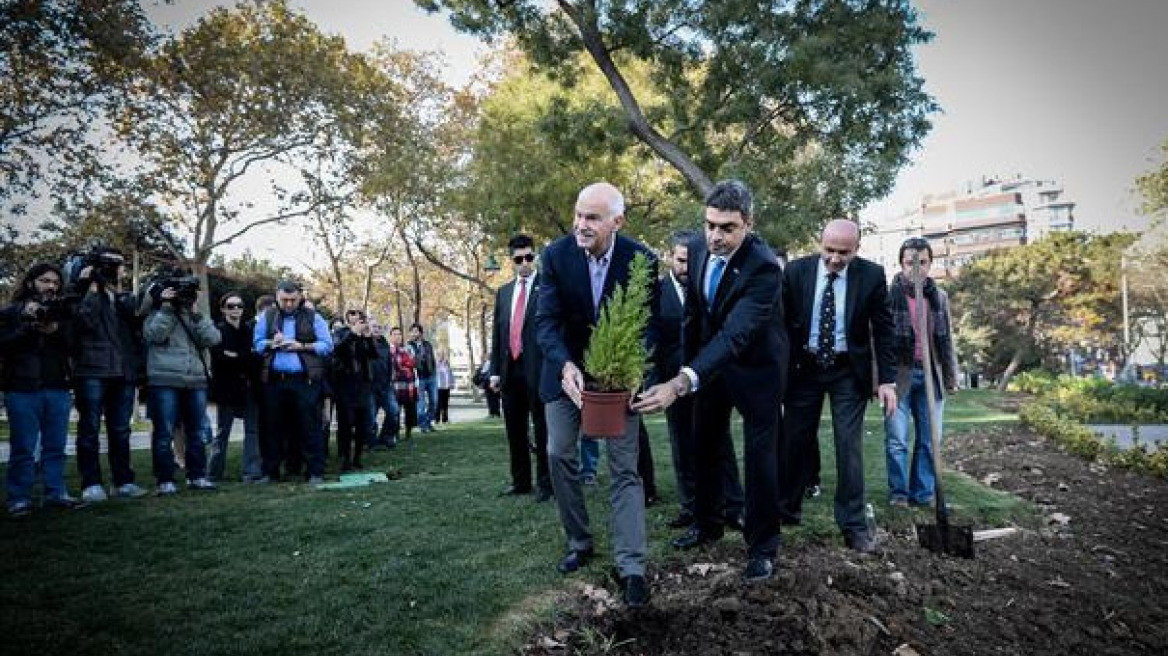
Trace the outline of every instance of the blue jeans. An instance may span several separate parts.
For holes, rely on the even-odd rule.
[[[130,464],[130,437],[135,388],[131,383],[119,378],[79,378],[76,383],[76,394],[75,401],[79,417],[78,421],[76,443],[78,470],[82,476],[82,488],[102,484],[99,432],[103,414],[105,419],[108,441],[108,456],[114,487],[134,482],[134,473]]]
[[[581,464],[580,471],[581,477],[590,477],[595,478],[597,474],[597,468],[600,452],[600,442],[595,439],[582,436],[580,440],[580,458]]]
[[[371,429],[369,433],[371,443],[367,446],[371,446],[375,443],[391,444],[396,442],[399,433],[400,423],[400,407],[394,390],[392,388],[385,390],[375,390],[371,393],[372,399],[370,406],[370,421]],[[378,412],[382,410],[386,413],[380,431],[376,429]]]
[[[40,443],[40,462],[46,499],[54,499],[66,496],[64,476],[65,451],[71,402],[69,390],[57,389],[45,389],[31,392],[10,391],[3,394],[10,428],[10,450],[6,481],[8,504],[19,501],[31,502],[32,488],[36,480],[36,466],[34,454]]]
[[[418,381],[418,398],[417,402],[418,416],[418,424],[421,429],[426,430],[430,430],[436,414],[437,404],[437,378],[432,376],[428,378],[420,378]]]
[[[202,437],[205,430],[207,390],[203,389],[191,389],[150,386],[149,390],[148,409],[153,426],[151,447],[154,473],[158,483],[174,482],[175,462],[173,448],[173,437],[175,425],[181,420],[186,434],[186,447],[185,451],[187,480],[193,480],[205,477],[206,462],[205,445]]]
[[[928,415],[927,398],[923,368],[915,367],[912,374],[912,382],[909,392],[899,400],[895,415],[885,420],[885,441],[890,499],[905,499],[914,503],[927,504],[934,498],[935,472],[933,467],[930,419]],[[939,391],[936,395],[935,418],[940,429],[943,411],[943,401]],[[915,436],[911,462],[907,462],[910,417],[913,424]]]

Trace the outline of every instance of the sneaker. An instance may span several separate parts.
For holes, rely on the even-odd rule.
[[[106,491],[101,485],[92,485],[85,488],[82,492],[82,500],[87,503],[97,503],[106,501],[108,498]]]
[[[7,513],[14,518],[20,518],[29,516],[32,511],[32,507],[31,502],[24,500],[10,502],[7,506]]]
[[[203,490],[213,490],[217,489],[217,485],[205,477],[201,477],[196,479],[188,481],[187,485],[188,489]]]
[[[86,505],[65,493],[63,496],[46,498],[42,505],[47,508],[74,509]]]
[[[163,482],[158,485],[156,492],[157,496],[169,496],[176,495],[178,491],[177,487],[174,482]]]
[[[908,499],[904,497],[898,496],[894,496],[889,499],[889,504],[891,507],[902,508],[907,508],[909,505]]]
[[[272,483],[273,479],[267,475],[265,475],[258,478],[254,479],[254,483],[258,485],[266,485]]]
[[[323,477],[319,476],[313,476],[308,479],[308,485],[318,485],[323,484]]]
[[[597,479],[595,475],[585,475],[582,480],[582,484],[586,486],[597,486]]]
[[[134,483],[127,483],[117,487],[114,491],[113,496],[128,498],[139,498],[149,493],[143,488]]]

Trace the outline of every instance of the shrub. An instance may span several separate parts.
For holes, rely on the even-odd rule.
[[[604,306],[597,324],[593,329],[584,361],[586,371],[600,391],[634,391],[641,386],[648,363],[648,354],[644,340],[649,318],[650,268],[647,256],[638,252],[631,263],[629,278],[626,285],[618,285],[608,303]]]
[[[1096,460],[1107,464],[1126,468],[1163,478],[1168,478],[1168,446],[1150,452],[1146,445],[1138,444],[1128,449],[1119,449],[1113,441],[1105,441],[1084,426],[1073,420],[1061,416],[1055,409],[1040,399],[1023,405],[1020,412],[1021,421],[1037,433],[1063,446],[1069,451],[1090,460]]]

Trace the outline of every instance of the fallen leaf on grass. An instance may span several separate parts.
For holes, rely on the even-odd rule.
[[[559,641],[547,636],[541,636],[537,642],[540,647],[545,649],[554,650],[562,649],[566,648],[566,643]]]
[[[919,656],[919,652],[918,652],[906,643],[899,646],[892,652],[892,656]]]
[[[1045,582],[1052,587],[1066,588],[1070,588],[1072,586],[1060,577],[1055,577],[1057,578]]]
[[[945,613],[931,608],[925,607],[924,610],[926,621],[933,626],[941,626],[948,623],[950,619]]]
[[[982,478],[982,483],[988,486],[992,486],[1001,481],[1002,477],[1000,473],[991,473]]]
[[[1059,513],[1055,512],[1047,517],[1047,524],[1057,524],[1061,526],[1066,526],[1071,520],[1070,516],[1063,513]]]

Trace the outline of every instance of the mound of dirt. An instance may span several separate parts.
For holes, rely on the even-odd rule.
[[[556,626],[546,628],[521,651],[526,654],[699,654],[703,655],[798,654],[1165,654],[1168,644],[1168,482],[1086,463],[1020,428],[954,435],[945,446],[947,463],[981,480],[1035,503],[1042,519],[1010,536],[977,543],[977,557],[967,560],[930,554],[916,546],[910,513],[881,519],[880,553],[863,557],[843,548],[837,541],[804,544],[782,551],[773,580],[750,587],[740,583],[743,550],[739,541],[728,539],[686,561],[665,565],[652,572],[654,597],[649,608],[631,612],[621,607],[615,584],[606,589],[585,585],[562,604]]]

